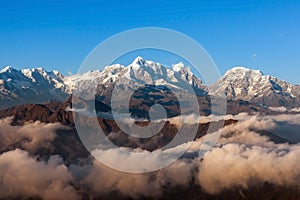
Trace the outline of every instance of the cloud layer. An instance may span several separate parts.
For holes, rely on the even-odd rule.
[[[191,145],[188,154],[167,167],[151,173],[135,174],[120,172],[106,166],[94,159],[89,158],[81,160],[81,164],[75,163],[67,166],[59,155],[50,157],[44,160],[27,152],[31,152],[40,147],[50,145],[56,136],[55,129],[64,127],[58,124],[29,123],[21,127],[9,125],[10,119],[0,120],[0,135],[3,145],[10,146],[21,141],[23,150],[17,149],[6,152],[0,155],[0,198],[19,197],[40,197],[44,199],[82,199],[83,195],[92,197],[102,197],[116,193],[120,195],[135,198],[151,197],[155,198],[162,197],[166,191],[177,190],[174,188],[188,188],[193,185],[199,188],[204,192],[217,195],[223,191],[238,188],[249,188],[262,185],[266,182],[280,186],[300,187],[300,144],[276,143],[263,132],[275,130],[279,123],[287,123],[293,125],[299,125],[299,115],[257,116],[239,115],[237,116],[226,116],[226,118],[241,119],[238,123],[227,126],[222,129],[222,134],[218,144],[202,161],[189,157],[190,154],[197,155],[202,142],[201,138],[193,142],[185,144],[166,150],[171,155],[182,150],[184,145]],[[139,149],[132,149],[138,152],[143,152],[143,156],[147,158],[147,163],[142,163],[137,160],[126,162],[127,156],[111,149],[107,150],[102,150],[95,152],[112,159],[110,160],[116,164],[132,167],[139,165],[161,162],[158,155],[160,151],[151,152]]]

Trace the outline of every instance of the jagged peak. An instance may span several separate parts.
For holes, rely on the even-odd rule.
[[[10,72],[14,70],[16,70],[11,66],[7,66],[3,68],[0,72],[1,73]]]
[[[43,67],[39,67],[35,69],[39,70],[37,71],[46,71]]]
[[[103,72],[111,71],[122,68],[124,68],[126,67],[120,64],[111,64],[113,65],[106,66],[104,67]],[[99,69],[98,71],[100,71]]]
[[[33,72],[44,73],[48,73],[47,72],[44,68],[40,67],[38,67],[36,68],[29,69]]]
[[[52,71],[54,75],[60,75],[58,76],[62,75],[59,71],[55,70]]]
[[[178,72],[185,68],[185,66],[183,62],[180,62],[172,65],[172,69],[177,72]]]
[[[21,72],[39,72],[40,73],[47,72],[44,68],[40,67],[36,67],[38,68],[26,68],[21,70]]]
[[[132,63],[133,64],[141,65],[145,65],[145,64],[147,61],[143,58],[141,56],[137,56]]]

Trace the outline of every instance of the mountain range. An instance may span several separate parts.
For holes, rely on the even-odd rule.
[[[162,198],[171,199],[297,199],[300,194],[299,190],[297,177],[290,182],[280,181],[290,179],[289,172],[299,174],[296,167],[298,152],[297,140],[287,136],[289,132],[293,133],[299,131],[299,123],[295,123],[298,115],[294,115],[300,109],[276,109],[271,107],[285,106],[286,108],[299,107],[299,86],[265,75],[260,71],[237,67],[230,70],[218,81],[211,86],[207,86],[187,67],[180,63],[169,67],[138,57],[128,67],[118,64],[105,67],[103,71],[97,70],[65,77],[57,71],[48,72],[41,68],[17,70],[11,67],[6,67],[0,71],[0,107],[6,109],[0,109],[1,129],[1,140],[0,151],[5,174],[10,167],[9,162],[4,162],[8,154],[13,156],[7,160],[18,161],[10,168],[23,170],[27,173],[27,167],[13,153],[24,151],[32,169],[38,171],[45,171],[40,181],[39,176],[35,177],[42,186],[45,175],[52,176],[51,170],[37,167],[31,163],[44,163],[38,166],[53,166],[61,177],[61,169],[65,169],[72,178],[68,183],[81,195],[79,199],[86,199],[93,194],[92,186],[85,184],[86,178],[95,177],[114,190],[103,193],[95,192],[95,199],[157,199],[156,197],[138,196],[130,197],[114,188],[118,182],[111,181],[118,172],[110,169],[105,171],[97,164],[84,144],[75,124],[78,112],[72,112],[77,101],[94,104],[97,112],[104,114],[97,117],[97,121],[107,138],[117,147],[147,152],[144,156],[154,155],[170,143],[181,129],[186,131],[181,137],[196,130],[195,143],[178,161],[179,165],[169,171],[160,170],[150,173],[146,180],[153,180],[157,179],[165,185],[152,188],[153,184],[142,179],[134,179],[135,175],[128,173],[120,173],[116,179],[134,181],[145,185],[148,191],[150,185],[151,192],[158,188],[163,188]],[[120,127],[118,118],[110,118],[111,110],[110,99],[115,88],[133,92],[129,107],[135,117],[147,117],[150,107],[157,103],[164,107],[170,120],[153,120],[153,130],[160,130],[148,139],[129,134]],[[227,98],[227,114],[241,114],[241,115],[221,117],[215,116],[204,117],[198,121],[191,115],[187,115],[184,123],[180,125],[178,115],[182,109],[172,91],[180,90],[188,84],[196,94],[201,114],[209,116],[212,104],[211,97],[225,94]],[[215,156],[202,159],[197,165],[201,138],[208,133],[210,127],[218,127],[222,134],[216,147],[210,155]],[[209,176],[201,175],[201,180],[217,177],[210,185],[225,185],[224,189],[215,194],[207,192],[198,178],[201,171]],[[72,93],[79,89],[86,93],[96,88],[96,101],[89,101],[90,96],[83,96],[84,102]],[[146,126],[151,122],[143,120],[126,120],[129,125],[135,124],[134,133],[141,133],[140,127]],[[94,118],[85,118],[83,123],[93,130]],[[98,141],[98,134],[84,134],[92,143]],[[108,154],[112,160],[116,160],[119,165],[125,156],[119,157],[114,154]],[[221,173],[217,173],[216,163],[226,167]],[[9,183],[9,189],[14,192],[14,185],[9,181],[3,181],[2,185]],[[288,122],[285,113],[292,114],[295,121]],[[236,173],[236,167],[231,172],[232,166],[242,167],[243,173]],[[47,181],[52,195],[54,180]],[[218,181],[222,179],[233,180],[234,184]],[[245,115],[243,112],[263,114],[255,116]],[[171,178],[164,178],[169,173],[179,175]],[[103,185],[98,182],[95,187],[101,191]],[[27,199],[42,199],[35,194]],[[175,183],[180,179],[185,180],[184,185]],[[60,165],[54,165],[53,158],[57,158]],[[276,169],[269,174],[270,168],[279,164]],[[35,189],[25,178],[26,184]],[[16,198],[22,198],[22,191]],[[122,94],[117,99],[122,102]],[[137,82],[144,87],[135,86]],[[180,144],[175,148],[182,149]],[[138,174],[139,178],[146,174]],[[3,176],[5,180],[11,176]],[[232,179],[232,174],[238,174]],[[281,173],[286,175],[281,179]],[[210,167],[212,172],[206,171]],[[189,109],[188,105],[183,109]]]
[[[117,82],[127,88],[134,91],[138,89],[135,85],[138,83],[144,85],[157,87],[161,90],[158,86],[174,89],[178,89],[187,84],[193,88],[198,97],[225,94],[228,100],[241,100],[267,107],[278,107],[283,106],[289,108],[300,107],[300,86],[292,84],[286,81],[268,75],[264,75],[261,71],[248,69],[243,67],[235,67],[228,71],[216,83],[211,86],[206,86],[190,69],[182,63],[178,63],[168,67],[156,62],[137,57],[132,63],[127,66],[116,64],[105,67],[103,71],[97,70],[87,72],[83,74],[79,74],[68,76],[64,76],[57,71],[48,72],[42,68],[38,68],[17,70],[9,66],[4,68],[0,72],[0,107],[1,109],[20,104],[33,103],[44,103],[53,100],[64,101],[72,92],[75,88],[79,88],[84,91],[88,91],[93,87],[97,87],[97,96],[104,102],[109,103],[111,94]]]

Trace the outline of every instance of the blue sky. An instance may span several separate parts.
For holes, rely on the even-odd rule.
[[[38,1],[1,1],[0,12],[0,68],[10,65],[16,68],[35,67],[41,66],[49,70],[57,69],[65,74],[69,72],[75,73],[86,56],[100,42],[115,34],[129,29],[149,26],[169,28],[183,33],[193,38],[205,48],[214,60],[222,73],[234,66],[244,66],[250,68],[262,70],[265,74],[270,74],[300,85],[300,1],[261,1],[257,0],[233,1],[156,1]],[[148,60],[152,55],[145,55]]]

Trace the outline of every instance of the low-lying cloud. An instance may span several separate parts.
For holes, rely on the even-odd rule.
[[[226,189],[230,189],[234,187],[241,187],[246,188],[266,182],[282,186],[300,186],[300,144],[293,145],[286,143],[275,144],[269,137],[260,134],[261,131],[271,130],[276,127],[276,122],[284,122],[295,123],[299,119],[299,115],[279,115],[277,116],[266,116],[262,117],[256,116],[252,116],[246,120],[223,128],[221,137],[219,141],[219,146],[213,149],[213,151],[204,159],[199,168],[198,179],[199,183],[207,192],[215,194],[220,192]]]
[[[140,198],[147,197],[158,198],[163,196],[167,190],[178,188],[187,188],[193,185],[210,194],[218,194],[225,190],[236,188],[250,188],[254,186],[258,187],[266,182],[280,186],[291,186],[300,187],[300,144],[275,143],[269,135],[265,135],[263,131],[272,131],[280,123],[299,124],[299,115],[257,116],[239,115],[230,117],[241,120],[237,123],[224,127],[217,146],[201,161],[197,159],[184,156],[167,167],[151,173],[135,174],[121,172],[108,167],[96,160],[87,158],[81,165],[73,164],[66,166],[60,156],[51,156],[48,161],[39,160],[35,157],[30,156],[27,152],[19,149],[0,154],[0,198],[19,197],[33,197],[38,196],[45,199],[82,199],[84,194],[90,198],[101,197],[115,193],[133,198]],[[4,126],[12,137],[5,140],[5,145],[11,145],[25,136],[31,139],[29,143],[25,141],[23,147],[28,151],[50,143],[55,135],[50,134],[61,125],[55,124],[30,123],[22,127],[10,127],[3,119],[0,123],[1,128],[0,137],[7,138],[2,130]],[[97,152],[109,158],[116,164],[126,165],[124,154],[120,154],[116,151],[102,149]],[[154,162],[160,162],[157,155],[159,151],[150,152],[145,150],[135,149],[135,151],[143,151],[143,156],[147,157],[150,164]],[[191,145],[188,154],[197,154],[201,145],[202,138],[190,143]],[[187,143],[167,150],[170,154],[181,151],[184,145],[190,145]],[[138,159],[126,166],[142,165]],[[44,132],[46,136],[35,136]],[[226,115],[226,119],[231,118]],[[34,130],[31,134],[29,130]]]
[[[22,126],[13,126],[10,124],[13,118],[7,118],[0,120],[0,148],[2,151],[11,147],[16,146],[29,151],[32,152],[36,151],[39,148],[44,147],[48,148],[51,146],[51,142],[55,139],[56,135],[55,130],[64,128],[65,129],[67,128],[59,123],[49,124],[42,123],[38,121],[31,123],[27,122]]]
[[[92,165],[88,166],[71,166],[71,170],[75,177],[84,172],[88,171],[87,175],[80,180],[80,184],[84,187],[89,189],[89,193],[92,197],[95,196],[104,196],[112,192],[117,192],[124,196],[135,198],[151,197],[156,198],[161,197],[166,188],[174,188],[178,186],[183,187],[187,187],[191,183],[196,169],[196,165],[191,163],[196,161],[184,159],[186,160],[179,160],[174,163],[168,167],[160,170],[156,172],[140,174],[136,174],[121,172],[108,167],[96,160],[94,160]]]
[[[300,161],[300,146],[295,146],[291,147],[280,145],[275,148],[270,148],[258,146],[250,146],[239,144],[227,144],[219,148],[215,148],[204,160],[201,164],[198,176],[199,183],[207,192],[214,193],[218,193],[225,189],[231,189],[234,187],[241,187],[246,188],[267,182],[282,186],[300,186],[300,169],[299,165]]]
[[[51,156],[47,162],[43,161],[37,161],[37,159],[29,156],[28,152],[18,149],[7,152],[0,155],[0,199],[17,198],[39,197],[43,199],[71,199],[69,200],[80,199],[75,189],[70,184],[72,180],[72,176],[65,165],[63,164],[63,160],[58,156]]]

